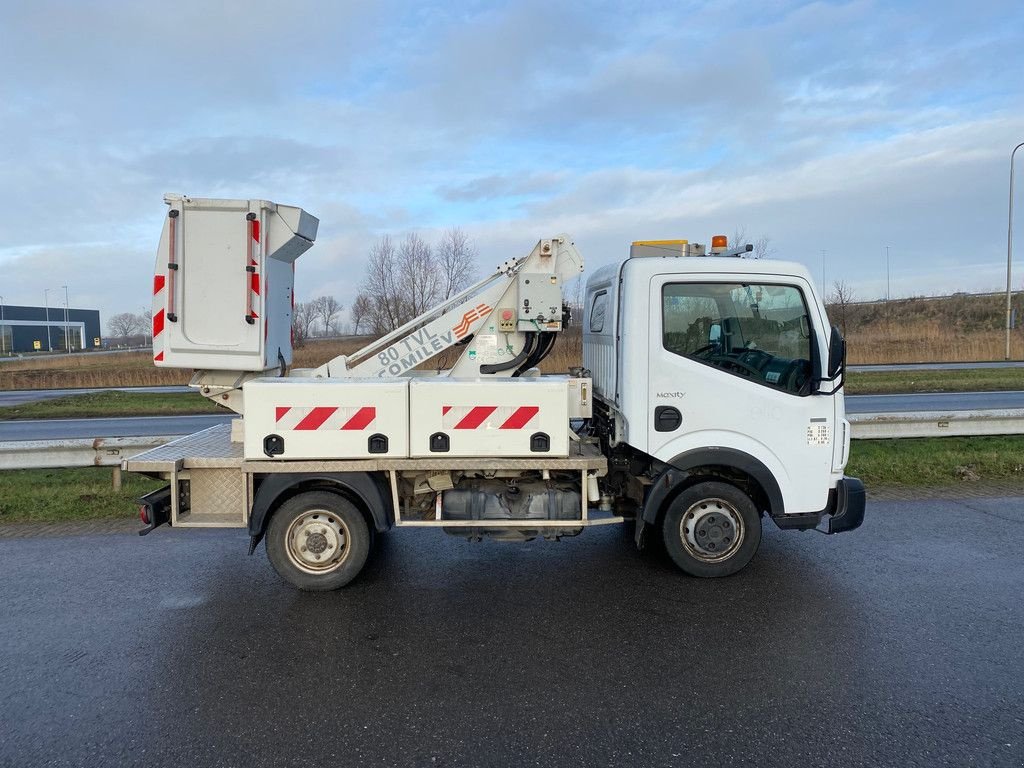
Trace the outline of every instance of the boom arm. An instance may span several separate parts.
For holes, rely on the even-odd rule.
[[[366,378],[410,375],[417,365],[458,344],[465,345],[462,353],[451,369],[440,375],[476,377],[482,375],[513,376],[538,355],[550,348],[554,334],[562,330],[562,282],[583,272],[583,259],[567,234],[540,240],[528,256],[504,262],[488,277],[350,356],[338,356],[314,371],[313,376],[323,378]]]

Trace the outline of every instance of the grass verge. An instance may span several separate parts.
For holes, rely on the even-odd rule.
[[[0,472],[0,523],[31,522],[45,523],[132,517],[137,514],[136,498],[164,485],[162,481],[124,472],[122,490],[116,493],[112,488],[112,468],[90,468],[18,470]]]
[[[885,372],[849,372],[846,381],[846,393],[851,395],[866,394],[884,394],[934,392],[1001,391],[1024,389],[1024,368],[1000,368],[1002,369],[889,371]]]
[[[96,417],[186,415],[229,412],[195,393],[133,393],[117,391],[94,392],[9,406],[0,407],[0,419],[90,418]]]
[[[895,487],[970,487],[987,482],[1019,481],[1024,488],[1024,436],[947,438],[854,441],[847,473],[862,479],[868,488]],[[112,491],[111,469],[81,468],[77,469],[16,470],[0,472],[0,523],[53,522],[134,517],[137,512],[135,499],[162,486],[164,482],[125,472],[121,492]]]
[[[852,441],[850,459],[846,470],[847,474],[861,479],[867,487],[890,487],[967,486],[978,483],[991,482],[1020,481],[1024,486],[1024,436],[1010,436],[867,440]]]

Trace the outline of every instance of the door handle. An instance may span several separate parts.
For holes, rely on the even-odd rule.
[[[671,406],[657,406],[654,413],[655,431],[660,432],[669,432],[674,431],[681,426],[682,419],[680,411],[676,408]]]

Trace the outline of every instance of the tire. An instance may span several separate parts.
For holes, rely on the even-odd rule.
[[[735,486],[720,481],[704,481],[685,489],[670,503],[662,521],[662,538],[666,551],[677,566],[690,575],[705,578],[712,578],[732,575],[747,565],[756,553],[761,539],[761,520],[757,509],[751,499]]]
[[[357,507],[340,495],[325,491],[310,491],[298,495],[285,502],[272,515],[267,531],[266,548],[268,559],[282,578],[299,589],[309,591],[328,591],[344,587],[359,574],[366,562],[372,543],[372,534],[365,518]]]

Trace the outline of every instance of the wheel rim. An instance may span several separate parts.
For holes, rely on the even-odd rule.
[[[286,533],[286,550],[289,560],[302,571],[313,574],[323,574],[337,569],[344,563],[349,553],[351,539],[349,529],[339,516],[326,510],[317,509],[305,512],[291,523]]]
[[[745,528],[742,516],[733,504],[721,498],[708,498],[697,502],[690,507],[683,516],[680,525],[680,537],[685,548],[690,555],[703,562],[711,563],[726,560],[736,552],[742,544],[745,536]]]

